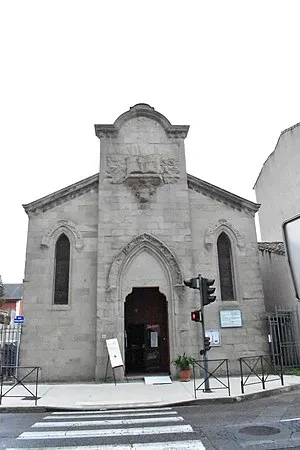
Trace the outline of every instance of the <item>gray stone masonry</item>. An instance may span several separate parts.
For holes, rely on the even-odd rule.
[[[185,287],[182,280],[200,275],[216,279],[217,301],[205,308],[206,328],[220,330],[221,346],[210,349],[209,358],[226,358],[235,359],[241,356],[265,354],[268,347],[267,336],[264,327],[264,304],[259,267],[254,216],[259,206],[186,173],[184,140],[188,132],[188,126],[173,125],[162,115],[146,104],[137,104],[110,125],[95,125],[96,134],[100,140],[100,173],[24,206],[29,218],[24,285],[24,308],[25,322],[21,350],[21,365],[42,366],[42,381],[70,381],[103,380],[107,359],[106,339],[117,337],[124,360],[124,305],[133,288],[157,287],[167,300],[168,330],[168,361],[171,373],[175,375],[176,370],[172,362],[177,354],[185,352],[197,358],[202,347],[201,326],[191,321],[191,311],[199,308],[199,292]],[[64,232],[71,242],[69,304],[64,306],[53,305],[53,295],[56,240]],[[235,301],[221,301],[216,242],[222,230],[228,235],[231,243]],[[220,328],[220,310],[241,310],[242,327]],[[118,377],[122,377],[122,371],[118,371]]]

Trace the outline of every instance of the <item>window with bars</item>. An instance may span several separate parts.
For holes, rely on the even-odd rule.
[[[61,234],[58,239],[56,243],[55,252],[55,275],[54,298],[54,305],[68,305],[69,287],[69,279],[70,257],[70,242],[68,238],[65,234]]]
[[[232,251],[231,247],[231,243],[229,238],[224,231],[219,236],[217,242],[218,261],[220,281],[221,297],[222,301],[235,300],[235,295],[233,275]]]

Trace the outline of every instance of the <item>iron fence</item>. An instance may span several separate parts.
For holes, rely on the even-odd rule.
[[[247,386],[257,384],[262,384],[262,388],[265,389],[267,381],[268,382],[281,380],[281,385],[284,385],[282,359],[279,353],[277,364],[275,365],[270,355],[264,355],[254,356],[239,358],[240,366],[240,375],[241,391],[244,395],[244,387]]]
[[[270,351],[274,365],[279,367],[281,363],[286,368],[300,367],[300,346],[299,319],[297,310],[289,310],[282,308],[276,307],[274,312],[267,314],[268,331],[269,335]]]
[[[35,400],[35,405],[37,405],[38,396],[38,392],[39,374],[40,367],[14,366],[1,365],[0,384],[0,406],[2,403],[2,399],[5,397],[21,397],[27,400]],[[11,373],[11,381],[15,384],[11,385],[4,384],[6,377],[7,372]],[[10,395],[11,391],[16,389],[17,387],[21,387],[25,389],[25,395],[22,388],[23,395],[20,389],[17,395]],[[35,392],[32,392],[31,384],[33,384]],[[26,380],[27,385],[26,386],[24,380]]]
[[[10,325],[6,325],[0,324],[0,367],[7,366],[7,369],[4,374],[6,378],[10,378],[14,374],[16,373],[16,368],[18,364],[19,360],[19,355],[21,336],[22,328],[21,324]]]
[[[208,391],[205,389],[206,383],[209,380],[212,389],[227,389],[229,397],[230,395],[230,383],[229,372],[228,359],[211,359],[207,360],[209,364],[210,370],[203,360],[194,361],[193,366],[193,371],[194,393],[196,399],[197,397],[197,391],[201,389],[204,393]],[[203,381],[197,386],[196,380],[197,376],[197,371],[199,371],[200,377],[202,374]],[[221,374],[227,381],[227,383],[220,379]]]

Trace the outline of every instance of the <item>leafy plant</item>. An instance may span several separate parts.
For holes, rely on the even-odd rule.
[[[289,369],[285,369],[284,372],[285,375],[294,375],[299,376],[300,374],[300,367],[298,366],[296,367],[294,367]]]
[[[178,355],[176,359],[173,360],[173,364],[174,364],[182,370],[186,370],[191,369],[192,364],[196,361],[195,358],[194,358],[183,353],[183,355]]]

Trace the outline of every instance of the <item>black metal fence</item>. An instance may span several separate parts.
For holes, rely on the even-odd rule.
[[[34,400],[37,406],[38,394],[39,373],[40,367],[15,366],[3,365],[1,366],[0,383],[0,406],[2,403],[2,399],[5,397],[14,397],[23,398],[27,400]],[[10,375],[10,380],[13,384],[12,385],[7,383],[7,376],[8,372]],[[12,391],[16,392],[16,387],[20,387],[18,394],[11,394]]]
[[[207,360],[207,364],[203,359],[198,361],[194,361],[193,366],[193,370],[194,392],[195,398],[197,398],[197,391],[202,390],[203,392],[207,392],[207,382],[209,379],[210,386],[213,390],[220,389],[227,389],[229,397],[230,395],[230,383],[229,370],[228,359],[213,359]],[[196,380],[199,376],[203,378],[203,381],[197,386]],[[222,375],[223,379],[220,379]],[[226,381],[224,381],[224,377]]]
[[[240,358],[238,360],[218,359],[199,360],[193,363],[193,372],[194,394],[197,399],[197,391],[209,392],[221,389],[226,389],[229,397],[231,394],[230,380],[232,375],[230,373],[230,365],[236,368],[239,363],[240,390],[244,395],[246,386],[261,384],[262,389],[266,389],[266,384],[272,382],[280,382],[282,386],[284,385],[283,370],[281,355],[278,355],[278,365],[274,365],[273,360],[271,355],[260,355]],[[201,380],[199,385],[199,379]]]
[[[267,319],[269,338],[270,351],[272,358],[274,364],[278,366],[282,364],[284,368],[291,368],[300,367],[300,325],[298,310],[288,310],[284,308],[276,307],[274,312],[267,314]]]
[[[267,388],[266,387],[266,383],[280,380],[282,385],[284,385],[282,359],[281,355],[278,355],[278,360],[279,365],[274,364],[271,356],[264,355],[255,356],[239,358],[240,366],[241,388],[241,392],[244,393],[244,387],[248,385],[261,384],[263,389]]]

